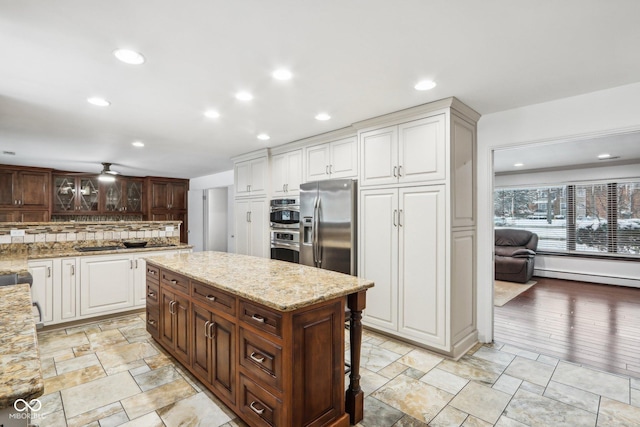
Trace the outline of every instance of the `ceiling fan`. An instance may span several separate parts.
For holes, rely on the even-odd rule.
[[[98,177],[99,180],[105,182],[111,182],[115,181],[115,175],[117,175],[120,173],[110,169],[112,163],[102,162],[103,168]]]

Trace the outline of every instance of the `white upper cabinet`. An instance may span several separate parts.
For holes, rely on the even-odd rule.
[[[272,183],[273,195],[278,196],[282,196],[292,194],[298,194],[303,177],[302,168],[302,149],[292,151],[272,156],[271,161]]]
[[[439,114],[434,116],[384,128],[360,133],[360,143],[362,156],[360,186],[368,186],[431,181],[443,181],[446,177],[446,122],[444,114]]]
[[[235,186],[236,196],[266,196],[268,164],[268,157],[260,157],[260,158],[238,162],[235,165]]]
[[[235,202],[234,214],[235,218],[235,253],[268,258],[270,257],[270,238],[268,226],[268,216],[269,214],[267,201],[263,199],[240,199]]]
[[[306,178],[306,182],[336,178],[349,178],[357,176],[358,154],[356,137],[352,137],[327,143],[312,146],[305,148],[307,169]]]

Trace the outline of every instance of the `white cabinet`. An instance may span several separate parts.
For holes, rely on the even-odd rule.
[[[267,201],[263,199],[254,200],[250,199],[243,200],[241,199],[235,201],[235,223],[236,253],[268,258],[270,257],[269,246],[268,221],[268,212]]]
[[[268,161],[267,157],[261,157],[259,158],[238,162],[234,166],[235,180],[235,186],[236,196],[266,196],[267,183]]]
[[[133,307],[134,303],[134,262],[130,253],[120,255],[106,255],[80,258],[80,316],[102,313],[113,312]]]
[[[378,185],[409,183],[444,180],[446,176],[446,123],[445,114],[438,114],[433,116],[379,129],[360,133],[361,164],[360,187]]]
[[[144,258],[150,257],[174,255],[181,253],[191,253],[191,248],[186,250],[180,250],[158,251],[137,253],[132,255],[134,274],[134,307],[142,307],[146,306],[147,289],[146,284],[146,261]]]
[[[318,180],[337,178],[348,178],[357,176],[358,154],[356,137],[353,137],[331,142],[312,146],[305,149],[306,157],[306,182]]]
[[[445,185],[366,190],[360,192],[360,275],[374,281],[376,285],[368,293],[365,323],[419,342],[440,347],[445,346],[445,242],[442,229],[445,219]]]
[[[60,272],[59,276],[60,280],[59,292],[60,298],[59,298],[60,312],[60,321],[70,321],[75,319],[78,315],[77,308],[77,259],[75,258],[65,258],[60,260]]]
[[[273,194],[279,196],[284,196],[290,194],[295,194],[299,193],[301,183],[303,178],[302,167],[302,149],[292,151],[272,156],[271,160],[272,182]]]
[[[54,260],[46,260],[28,261],[28,267],[29,271],[33,277],[33,283],[31,291],[33,301],[38,303],[41,311],[42,319],[42,323],[50,323],[54,321]]]

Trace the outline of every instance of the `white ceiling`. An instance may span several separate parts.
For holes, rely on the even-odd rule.
[[[113,169],[129,175],[159,175],[191,178],[230,169],[232,156],[267,146],[274,146],[347,126],[357,121],[454,95],[480,113],[485,114],[637,82],[640,75],[640,2],[636,0],[520,0],[401,0],[192,0],[181,2],[173,0],[0,0],[0,151],[15,151],[15,156],[0,154],[0,163],[40,166],[98,173],[101,162],[112,162]],[[146,64],[134,67],[118,62],[111,53],[118,47],[130,47],[145,54]],[[272,80],[270,73],[277,67],[289,67],[295,76],[287,82]],[[433,79],[439,85],[431,91],[417,92],[412,86],[421,79]],[[100,95],[111,101],[110,108],[87,105],[86,97]],[[238,90],[252,91],[255,100],[243,103],[233,97]],[[211,120],[201,115],[206,108],[218,109],[222,117]],[[323,110],[333,117],[328,122],[315,121],[314,116]],[[142,140],[147,146],[139,150],[130,145],[133,140]],[[272,136],[266,143],[255,138],[263,131]]]

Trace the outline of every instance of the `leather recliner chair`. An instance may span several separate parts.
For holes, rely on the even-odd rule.
[[[529,281],[533,275],[535,258],[538,241],[538,235],[529,231],[520,229],[495,229],[495,279],[500,280],[514,282],[525,283]]]

